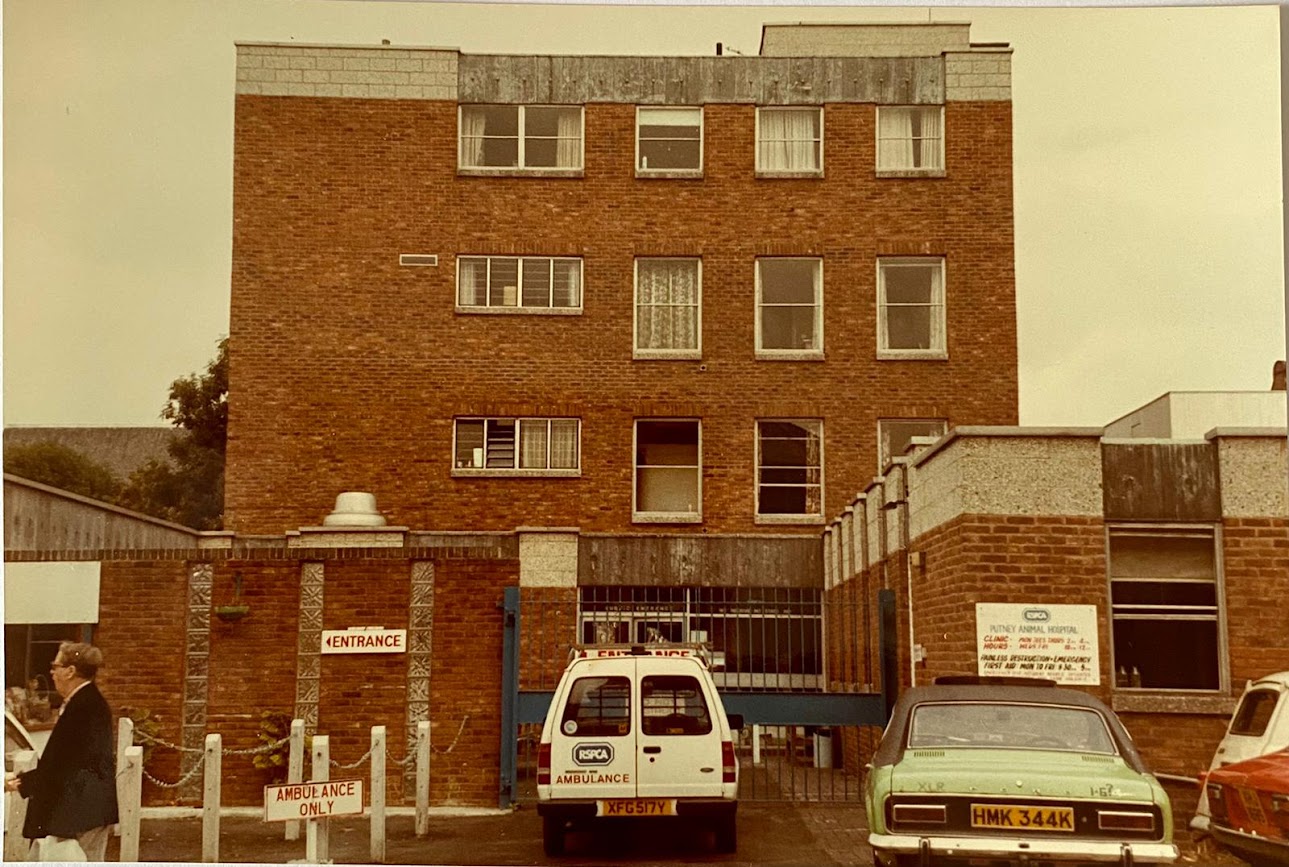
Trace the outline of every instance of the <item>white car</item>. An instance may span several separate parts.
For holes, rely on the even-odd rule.
[[[542,730],[537,769],[538,814],[543,818],[543,842],[548,856],[563,853],[566,832],[615,817],[662,823],[691,819],[713,828],[718,851],[733,852],[737,846],[736,817],[739,773],[732,731],[742,727],[742,717],[726,715],[703,648],[688,645],[646,644],[577,647],[556,689]]]
[[[23,751],[33,751],[39,754],[43,745],[43,740],[38,744],[32,736],[18,719],[10,712],[6,710],[5,715],[5,770],[6,774],[14,770],[14,760],[17,753]],[[10,803],[10,794],[6,791],[4,795],[4,825],[7,834]]]
[[[1216,750],[1208,770],[1262,756],[1289,747],[1289,670],[1268,675],[1248,683],[1229,724],[1226,734]],[[1189,824],[1192,830],[1208,832],[1211,817],[1206,786],[1201,786],[1201,794],[1196,813]]]

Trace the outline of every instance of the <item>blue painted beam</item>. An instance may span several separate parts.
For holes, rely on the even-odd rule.
[[[881,694],[857,693],[758,693],[722,691],[721,695],[727,713],[743,714],[745,724],[782,725],[866,725],[885,726],[887,718]],[[543,723],[554,695],[553,691],[520,691],[517,714],[517,723]]]

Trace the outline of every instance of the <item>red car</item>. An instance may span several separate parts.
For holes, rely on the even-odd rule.
[[[1289,748],[1277,752],[1235,763],[1210,771],[1204,781],[1211,815],[1209,830],[1217,842],[1255,864],[1289,865]]]

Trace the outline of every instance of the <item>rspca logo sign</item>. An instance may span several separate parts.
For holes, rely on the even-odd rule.
[[[1049,622],[1051,618],[1051,614],[1049,610],[1045,608],[1028,608],[1023,611],[1023,617],[1026,622]]]
[[[614,753],[612,745],[607,743],[586,743],[575,746],[573,753],[573,759],[576,764],[582,766],[603,766],[612,763]]]

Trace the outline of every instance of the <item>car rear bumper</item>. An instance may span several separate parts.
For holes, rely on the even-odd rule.
[[[1145,842],[1123,843],[1116,841],[1076,840],[1057,840],[944,836],[928,837],[911,835],[871,834],[868,842],[875,852],[904,855],[917,855],[925,851],[929,858],[988,858],[1023,861],[1068,861],[1116,864],[1167,864],[1176,860],[1179,851],[1172,844]]]
[[[736,813],[738,801],[734,800],[715,798],[678,799],[676,803],[676,818],[715,818],[732,816]],[[560,818],[570,821],[588,820],[597,818],[597,800],[561,800],[538,800],[537,811],[539,816]]]
[[[1289,840],[1278,840],[1253,835],[1212,822],[1209,826],[1209,831],[1219,843],[1236,852],[1254,856],[1269,863],[1289,865]]]

